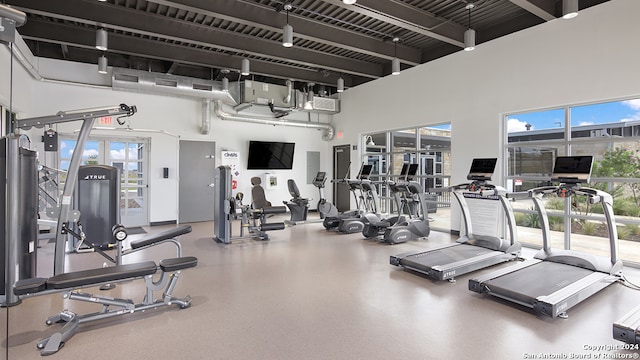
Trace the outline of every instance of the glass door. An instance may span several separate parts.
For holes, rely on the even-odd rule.
[[[81,165],[109,165],[120,169],[120,179],[121,183],[120,198],[121,222],[124,226],[129,227],[148,225],[148,202],[147,198],[148,190],[147,164],[148,150],[148,139],[141,139],[137,138],[116,140],[91,138],[87,143],[84,150]],[[59,169],[67,171],[76,140],[61,139],[59,150]],[[60,189],[64,187],[65,175],[63,174],[60,180]]]

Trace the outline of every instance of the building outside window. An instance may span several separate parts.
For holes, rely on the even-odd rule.
[[[414,181],[420,183],[425,193],[424,197],[429,211],[428,216],[431,220],[432,229],[450,231],[450,194],[432,191],[438,188],[448,187],[450,180],[451,159],[450,142],[451,136],[450,123],[432,126],[386,131],[363,135],[363,149],[362,162],[373,166],[371,180],[375,182],[380,200],[380,212],[390,214],[397,213],[398,209],[395,199],[385,182],[403,180],[406,174],[402,174],[403,164],[418,164],[418,170]]]
[[[509,191],[524,191],[548,183],[556,156],[589,155],[594,158],[590,182],[582,186],[600,189],[612,194],[619,244],[620,256],[625,262],[640,265],[640,99],[627,100],[570,106],[505,115],[506,141],[504,150],[506,182]],[[550,216],[552,247],[571,249],[603,256],[609,256],[609,246],[604,219],[599,205],[590,205],[583,199],[576,197],[569,199],[546,197],[545,204]],[[538,249],[542,244],[539,228],[539,220],[531,202],[518,200],[514,205],[520,241]]]

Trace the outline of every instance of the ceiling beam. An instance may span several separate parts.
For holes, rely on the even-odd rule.
[[[222,30],[186,21],[126,8],[103,2],[75,0],[12,0],[11,4],[25,12],[98,26],[164,39],[188,43],[194,45],[213,48],[257,57],[272,58],[278,61],[316,68],[329,71],[366,77],[373,79],[384,76],[382,65],[301,48],[284,48],[277,42]]]
[[[190,0],[146,0],[154,3],[230,21],[236,23],[277,32],[281,32],[286,20],[285,12],[276,13],[273,8],[262,6],[256,3],[239,0],[220,0],[212,1]],[[289,23],[294,27],[294,37],[342,48],[356,52],[389,60],[393,59],[396,55],[393,44],[388,41],[381,40],[339,27],[311,20],[290,11],[289,16]],[[421,51],[407,46],[398,45],[397,56],[402,62],[414,66],[420,64]]]
[[[229,55],[188,46],[173,44],[169,42],[163,43],[161,47],[156,40],[150,40],[138,37],[132,37],[116,33],[109,33],[109,48],[107,56],[111,53],[130,55],[169,61],[175,61],[185,64],[216,68],[230,69],[239,73],[242,57]],[[26,39],[68,45],[69,49],[73,47],[95,50],[95,32],[90,28],[79,28],[75,26],[49,22],[45,20],[31,19],[19,29],[19,33]],[[339,75],[335,73],[318,71],[293,67],[287,65],[251,59],[251,73],[253,74],[279,78],[335,86]],[[343,76],[346,86],[352,86],[350,76]]]
[[[512,3],[524,9],[546,21],[556,20],[555,11],[555,0],[508,0]]]
[[[443,18],[440,18],[430,13],[402,3],[395,0],[360,0],[354,5],[345,5],[342,0],[324,0],[324,1],[343,8],[402,28],[417,33],[463,48],[464,46],[464,33],[468,28]]]

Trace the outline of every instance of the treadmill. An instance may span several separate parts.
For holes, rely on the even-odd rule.
[[[624,317],[617,321],[613,325],[613,338],[630,344],[640,344],[640,304],[624,316]],[[633,350],[633,348],[629,348],[629,350]],[[635,347],[636,351],[639,348]]]
[[[390,257],[390,264],[424,274],[434,280],[447,280],[455,283],[455,277],[500,263],[518,259],[522,246],[516,241],[515,221],[512,209],[506,197],[506,189],[488,183],[494,171],[497,158],[489,159],[473,159],[467,179],[473,182],[457,185],[449,188],[460,206],[463,218],[463,222],[465,231],[456,242],[425,251],[404,253]],[[469,206],[466,198],[489,202],[499,201],[507,217],[510,241],[496,236],[474,233]]]
[[[618,240],[612,204],[612,195],[599,190],[581,187],[580,183],[589,181],[592,162],[592,156],[565,156],[556,158],[552,180],[561,183],[557,186],[545,186],[532,189],[527,192],[509,194],[509,198],[528,197],[533,201],[539,216],[543,239],[543,248],[530,260],[469,280],[469,290],[487,294],[531,308],[537,313],[551,317],[568,318],[567,311],[574,306],[620,279],[622,266],[622,262],[618,257]],[[577,251],[551,248],[549,242],[549,223],[542,199],[545,194],[556,194],[561,197],[569,197],[573,195],[586,196],[591,204],[600,203],[607,223],[610,247],[610,258],[583,253]]]

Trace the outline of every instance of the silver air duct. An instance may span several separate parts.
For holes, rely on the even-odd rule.
[[[14,22],[16,27],[22,26],[26,21],[26,14],[23,12],[0,4],[0,18],[8,19]]]
[[[202,102],[202,123],[201,127],[200,132],[205,135],[209,134],[211,123],[211,116],[210,99],[203,99]]]
[[[284,103],[290,106],[292,105],[291,103],[293,87],[293,83],[291,80],[287,80],[286,82],[287,90],[287,95],[283,100]]]
[[[214,112],[221,120],[228,120],[262,124],[266,125],[283,126],[303,127],[308,128],[322,129],[323,131],[322,140],[329,141],[333,139],[335,130],[330,124],[294,121],[287,121],[258,116],[241,116],[237,114],[231,114],[227,113],[222,110],[222,102],[219,100],[214,100]]]
[[[156,73],[120,68],[114,68],[112,78],[112,88],[115,89],[133,90],[152,93],[170,94],[188,97],[196,97],[205,99],[220,100],[232,105],[236,105],[236,102],[228,92],[223,90],[221,82],[180,76]]]

